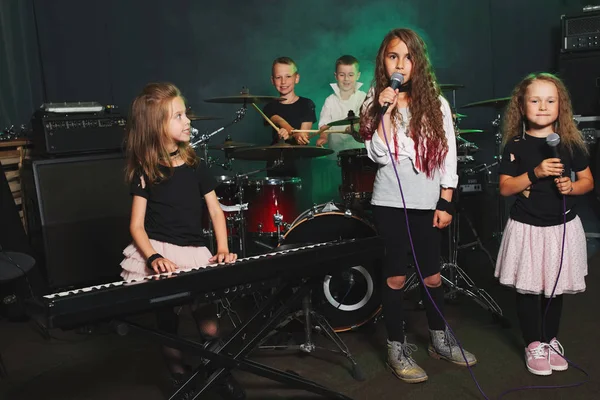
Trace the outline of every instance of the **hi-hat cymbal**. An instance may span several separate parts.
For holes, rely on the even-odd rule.
[[[270,146],[258,146],[250,148],[235,149],[233,156],[234,158],[244,160],[265,161],[276,160],[282,158],[312,158],[327,155],[333,153],[333,150],[314,146],[296,145],[292,145],[285,143],[280,143]]]
[[[256,146],[254,145],[256,144],[231,141],[226,141],[220,144],[209,145],[208,148],[214,150],[222,150],[220,151],[233,150],[243,148],[247,148]]]
[[[478,107],[487,106],[496,108],[500,109],[505,107],[510,100],[512,98],[508,97],[504,97],[502,98],[490,99],[482,101],[467,104],[461,107],[461,108],[465,108]]]
[[[206,102],[216,103],[239,104],[264,103],[274,101],[283,101],[284,98],[272,96],[263,96],[248,94],[240,94],[235,96],[215,97],[216,98],[205,99]]]
[[[189,119],[192,121],[196,121],[213,120],[217,120],[222,119],[221,117],[211,116],[201,116],[195,115],[191,114],[193,115],[187,115],[188,119]]]
[[[454,90],[458,89],[465,88],[465,85],[461,84],[439,84],[440,89],[443,90]]]
[[[336,126],[342,126],[346,125],[355,124],[359,122],[361,117],[357,116],[350,116],[352,117],[347,117],[341,120],[331,122],[327,124],[327,125],[331,127]]]
[[[485,131],[478,129],[460,129],[456,132],[459,134],[480,133],[482,133]]]

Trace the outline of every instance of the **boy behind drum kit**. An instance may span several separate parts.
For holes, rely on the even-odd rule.
[[[322,132],[316,143],[317,146],[326,145],[335,152],[323,159],[313,160],[313,178],[315,182],[314,198],[317,203],[340,198],[338,190],[342,182],[341,172],[338,163],[338,153],[343,150],[364,148],[364,144],[355,140],[350,132],[359,130],[357,124],[352,125],[335,126],[335,132],[331,132],[329,124],[348,118],[350,112],[358,117],[360,108],[366,96],[365,92],[358,89],[363,85],[358,80],[360,76],[360,63],[353,55],[343,55],[336,60],[334,77],[336,82],[331,84],[334,93],[327,97],[320,112],[319,128]]]

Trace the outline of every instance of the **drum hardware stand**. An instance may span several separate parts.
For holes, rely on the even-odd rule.
[[[282,238],[282,227],[284,224],[283,219],[283,215],[278,212],[280,211],[278,211],[273,215],[274,225],[276,226],[277,232],[277,241],[280,242]]]
[[[492,121],[495,131],[496,144],[494,157],[495,161],[491,166],[499,165],[502,160],[501,148],[502,144],[501,119],[501,115],[499,112],[496,118]],[[496,197],[498,200],[497,219],[498,217],[497,230],[493,235],[499,241],[501,241],[504,228],[504,221],[506,220],[505,205],[505,198],[498,193]],[[494,189],[499,191],[499,174],[497,175],[498,182],[490,182],[494,187]],[[497,167],[497,172],[500,170]]]
[[[259,349],[268,350],[297,350],[309,354],[318,349],[325,350],[338,354],[344,355],[352,364],[352,375],[355,380],[360,381],[365,381],[365,376],[362,370],[353,357],[348,347],[334,330],[325,317],[313,310],[311,301],[312,289],[302,297],[302,309],[291,313],[267,335],[259,344]],[[297,345],[264,345],[265,342],[292,321],[303,319],[304,331],[304,343]],[[337,349],[327,348],[316,345],[313,341],[313,329],[317,332],[325,335],[333,342]]]
[[[465,217],[476,239],[475,241],[466,245],[459,245],[460,235],[459,231],[461,211],[459,207],[449,227],[449,257],[447,262],[443,262],[441,268],[441,276],[442,284],[449,289],[444,297],[454,301],[460,293],[469,297],[479,305],[491,313],[493,318],[501,323],[501,325],[506,327],[510,326],[509,321],[503,316],[503,312],[501,308],[493,298],[483,289],[477,287],[473,281],[458,264],[458,250],[467,247],[472,247],[475,243],[487,254],[493,266],[495,265],[491,256],[480,240],[478,235],[469,218],[465,214]],[[419,277],[416,271],[406,280],[405,289],[406,292],[413,290],[420,284]]]

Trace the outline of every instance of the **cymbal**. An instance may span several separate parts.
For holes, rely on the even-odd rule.
[[[203,116],[191,115],[187,115],[188,119],[189,119],[192,121],[196,121],[213,120],[217,120],[222,119],[221,117],[211,116]]]
[[[205,99],[205,102],[218,103],[236,104],[259,103],[265,103],[273,101],[283,101],[284,98],[272,96],[263,96],[248,94],[240,94],[235,96],[215,97],[216,98]]]
[[[499,98],[486,100],[467,104],[461,107],[462,108],[467,108],[484,106],[488,106],[496,108],[501,108],[505,107],[510,100],[512,98],[508,97],[502,97],[504,98]]]
[[[467,118],[467,115],[458,113],[453,113],[453,118],[458,119]]]
[[[482,133],[485,131],[478,129],[460,129],[456,132],[459,134],[480,133]]]
[[[214,150],[220,150],[222,151],[240,149],[238,148],[243,148],[254,147],[255,145],[256,144],[231,141],[226,141],[220,144],[209,145],[208,148]]]
[[[360,117],[358,116],[354,116],[350,117],[347,117],[341,120],[331,122],[327,124],[327,125],[331,127],[336,126],[340,126],[354,124],[358,123],[360,121]]]
[[[279,143],[271,146],[258,146],[250,148],[238,149],[234,151],[233,157],[237,159],[245,160],[264,161],[275,160],[283,157],[287,158],[311,158],[318,157],[330,154],[334,152],[333,150],[314,146],[296,145],[292,145],[285,143]]]
[[[458,89],[465,88],[465,85],[461,84],[439,84],[440,89],[443,90],[454,90]]]

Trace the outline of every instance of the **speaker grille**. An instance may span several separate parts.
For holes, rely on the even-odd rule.
[[[577,17],[570,19],[566,20],[566,36],[589,34],[600,33],[600,15],[596,15],[587,17]]]

